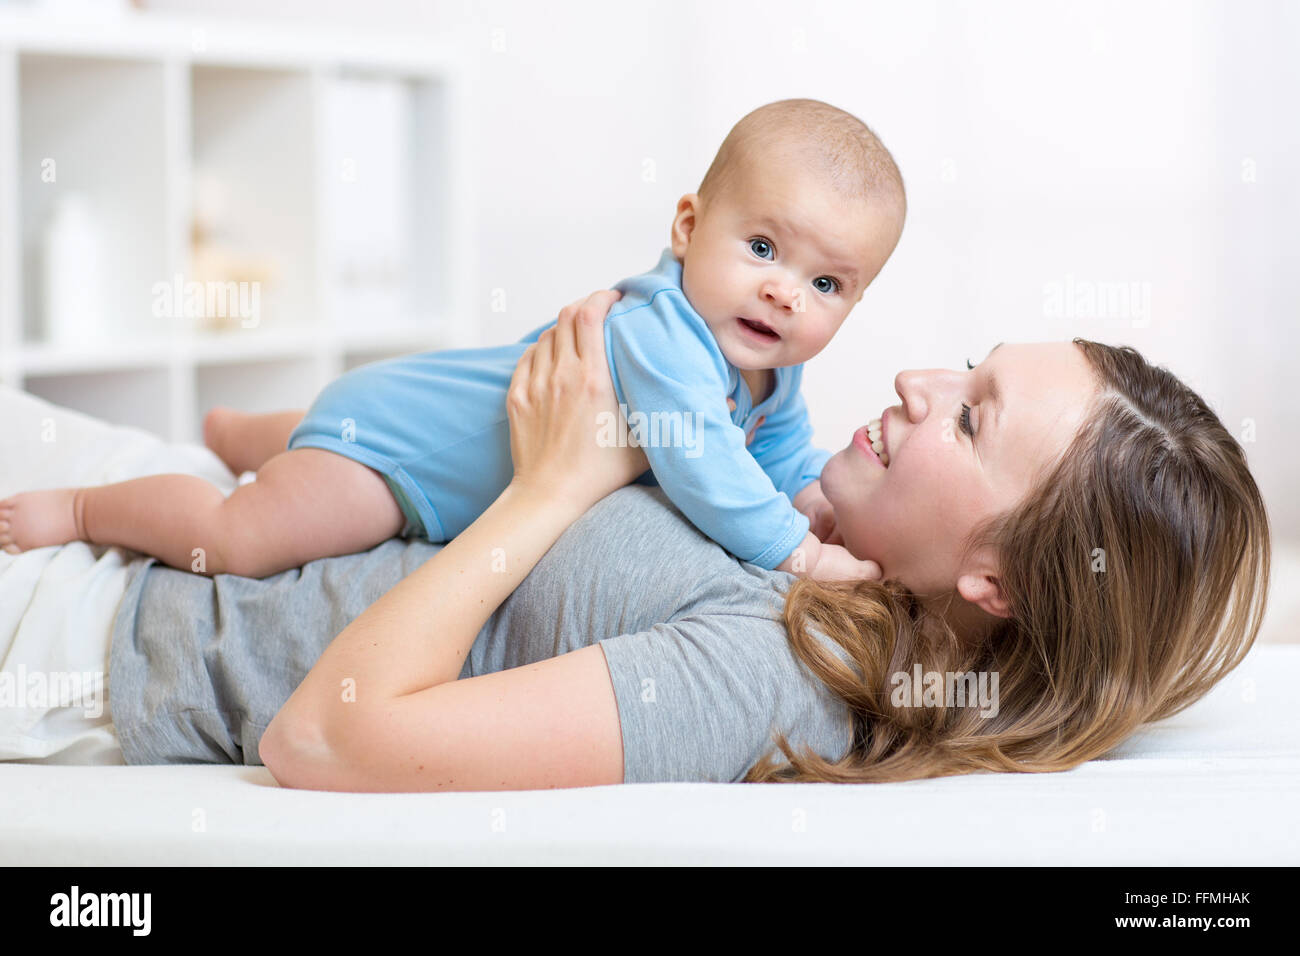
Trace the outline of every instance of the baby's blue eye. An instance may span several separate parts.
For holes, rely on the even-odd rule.
[[[820,292],[827,294],[838,291],[839,287],[838,281],[828,276],[822,276],[813,280],[814,287]]]
[[[755,238],[750,240],[750,245],[751,251],[760,258],[766,259],[770,258],[772,251],[772,246],[768,241],[760,238]]]

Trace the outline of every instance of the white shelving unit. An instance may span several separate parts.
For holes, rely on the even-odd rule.
[[[305,406],[328,380],[347,368],[386,356],[425,349],[477,345],[470,311],[474,265],[467,253],[471,225],[461,66],[455,52],[401,39],[380,40],[138,13],[91,22],[0,12],[0,381],[115,422],[142,426],[174,440],[196,440],[204,411],[218,403],[256,411]],[[72,194],[92,210],[102,240],[94,269],[94,321],[75,338],[47,336],[45,286],[43,243],[60,197]],[[248,278],[220,324],[188,305],[190,289],[236,290],[213,276]],[[212,209],[219,210],[222,250],[240,249],[239,268],[213,273],[211,257],[194,244]]]

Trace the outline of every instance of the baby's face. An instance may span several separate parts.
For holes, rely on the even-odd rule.
[[[741,171],[740,177],[702,209],[695,194],[682,198],[673,227],[673,251],[683,263],[683,289],[692,306],[704,318],[726,358],[740,370],[792,366],[809,360],[827,345],[895,247],[901,227],[900,214],[892,205],[845,199],[816,174],[794,164],[771,168],[760,172]]]

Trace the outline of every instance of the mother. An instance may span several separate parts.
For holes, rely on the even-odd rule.
[[[331,559],[263,581],[217,581],[154,567],[114,638],[112,712],[131,762],[205,758],[212,749],[264,763],[283,786],[341,790],[413,790],[566,787],[646,780],[891,781],[982,771],[1056,771],[1104,754],[1143,723],[1168,716],[1191,704],[1240,662],[1258,632],[1268,582],[1269,534],[1264,508],[1241,449],[1200,399],[1169,372],[1148,365],[1135,351],[1086,342],[999,346],[974,369],[900,372],[894,384],[902,402],[883,412],[888,468],[852,443],[827,463],[821,481],[846,548],[881,565],[886,580],[827,585],[740,563],[696,532],[655,489],[622,486],[645,467],[637,448],[596,447],[594,421],[615,406],[598,325],[615,295],[599,293],[569,310],[522,359],[509,395],[515,480],[476,524],[443,548],[391,542],[365,555]],[[900,693],[918,672],[997,674],[997,706]],[[321,590],[362,606],[407,570],[387,559],[404,547],[404,557],[432,555],[344,628],[316,659],[331,629]],[[217,634],[202,630],[215,591]]]

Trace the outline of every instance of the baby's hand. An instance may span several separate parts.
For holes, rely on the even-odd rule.
[[[793,502],[794,507],[809,519],[811,532],[824,543],[844,544],[838,533],[834,509],[821,491],[820,481],[816,480],[797,493]]]
[[[881,578],[881,568],[873,561],[859,561],[845,547],[823,543],[810,531],[796,549],[776,569],[801,576],[823,581],[848,581]]]
[[[753,442],[756,431],[761,427],[765,420],[766,416],[760,416],[753,429],[747,433],[746,440],[747,445]],[[732,399],[728,397],[727,402],[728,409],[733,411],[736,407],[736,402]]]
[[[820,581],[839,581],[878,580],[882,577],[879,565],[875,561],[857,559],[846,548],[831,544],[823,544],[819,558],[815,566],[809,569],[807,576]]]

